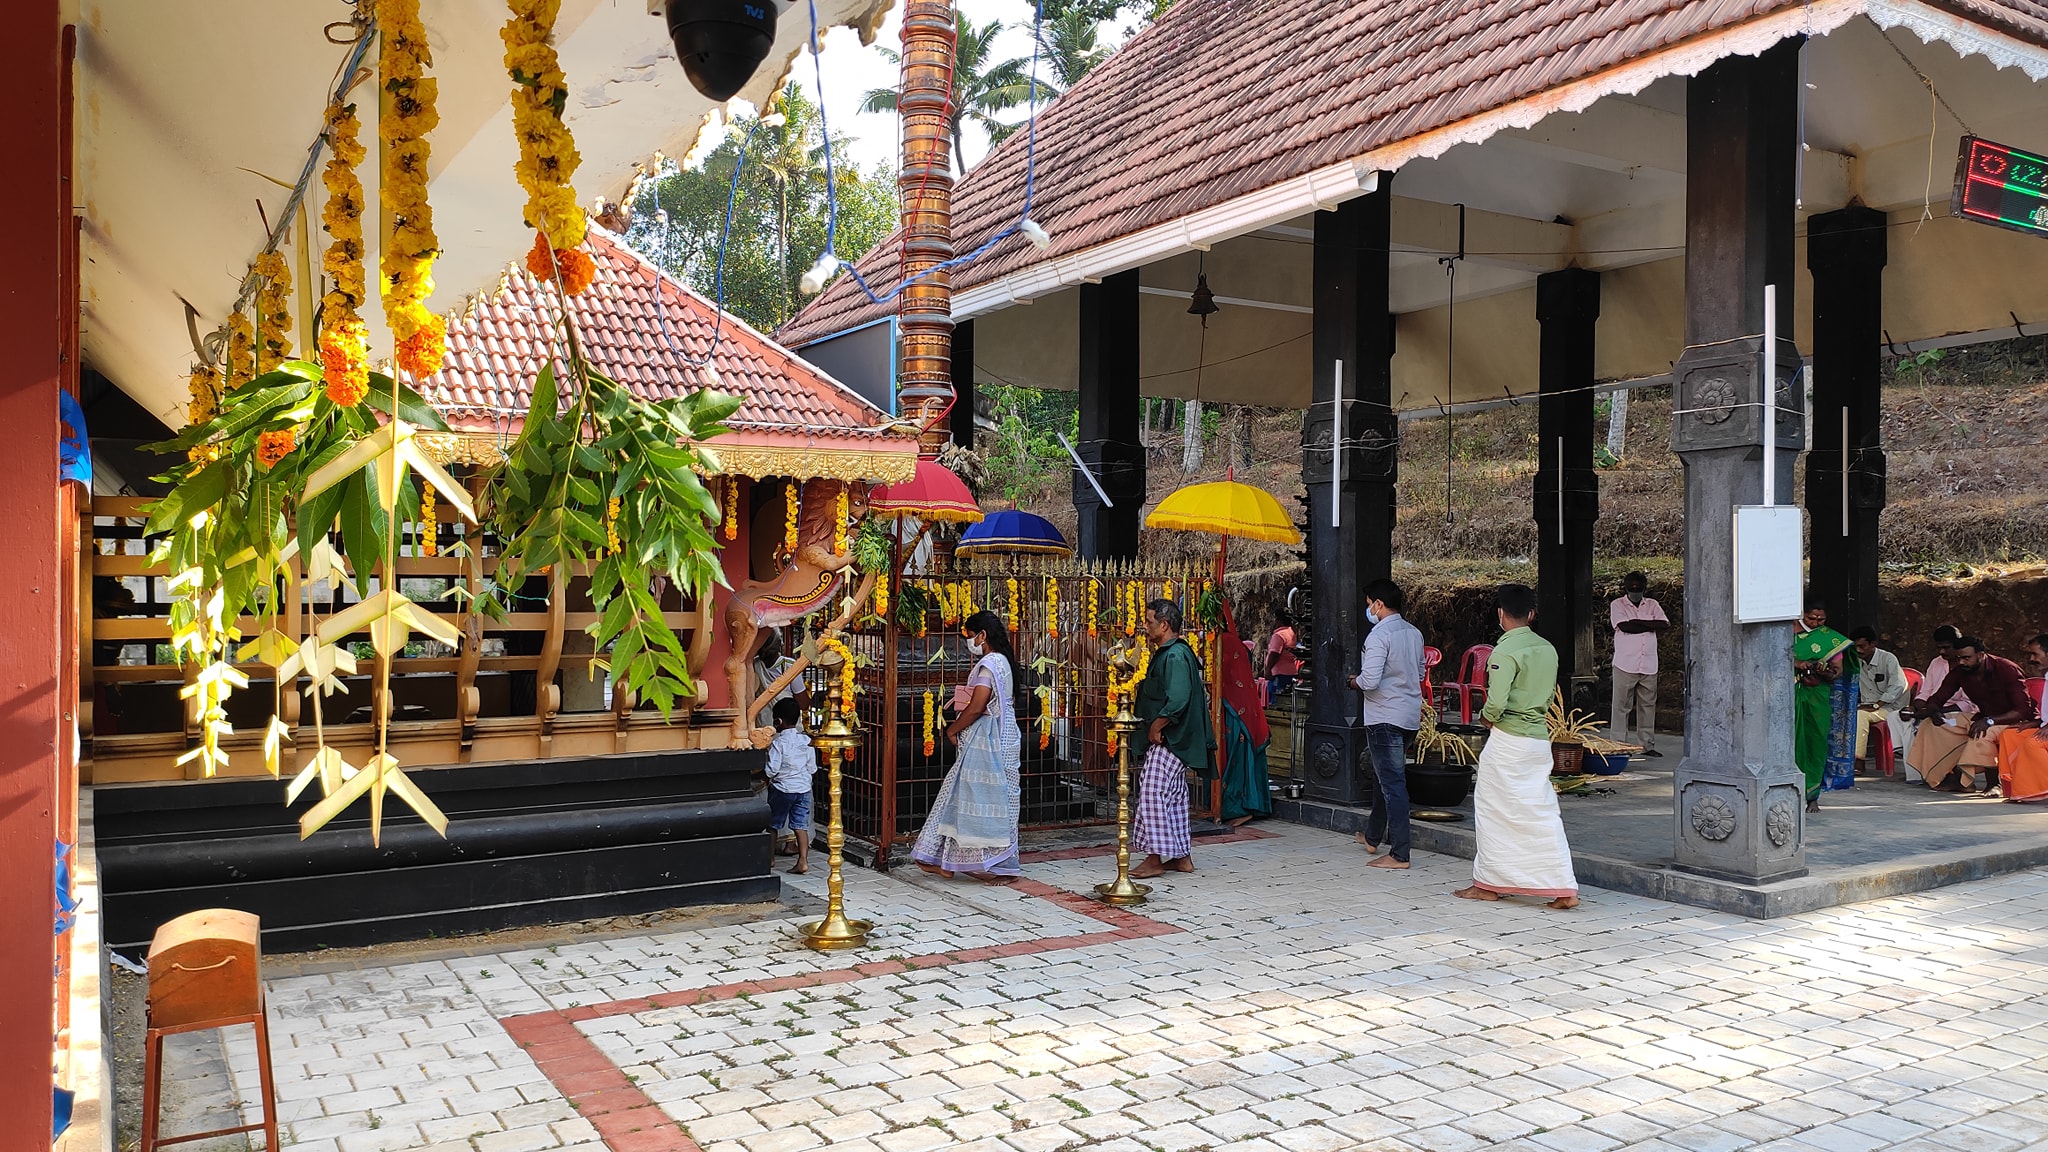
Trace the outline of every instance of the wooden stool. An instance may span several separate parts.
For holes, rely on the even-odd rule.
[[[153,1152],[161,1146],[262,1129],[270,1152],[279,1148],[274,1091],[263,987],[260,976],[259,918],[251,914],[227,909],[211,909],[191,913],[164,924],[156,931],[147,957],[148,983],[143,1119],[140,1152]],[[259,1123],[167,1138],[158,1136],[163,1040],[169,1034],[221,1028],[246,1022],[255,1025],[264,1120]]]

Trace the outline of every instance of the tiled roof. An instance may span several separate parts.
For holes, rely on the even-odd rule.
[[[983,284],[1043,260],[1068,255],[1480,115],[1687,41],[1800,6],[1805,0],[1327,0],[1315,4],[1273,0],[1182,0],[1038,116],[1033,217],[1053,233],[1053,249],[1042,255],[1018,235],[952,274],[955,291]],[[955,251],[969,252],[1017,220],[1024,182],[1027,138],[1014,133],[960,181],[952,209]],[[796,346],[894,313],[896,305],[875,305],[844,275],[777,334]],[[2048,46],[2048,7],[2033,0],[1932,0],[1931,6],[2030,43]],[[858,262],[862,275],[879,288],[896,283],[900,233]]]
[[[649,400],[681,396],[705,386],[704,373],[684,358],[701,359],[711,346],[716,307],[629,249],[616,237],[593,225],[587,246],[597,266],[595,284],[574,302],[577,333],[586,357],[598,370]],[[852,391],[729,314],[724,319],[715,360],[719,390],[741,396],[744,403],[727,423],[734,432],[711,446],[744,444],[915,453],[915,436],[890,426],[890,418]],[[559,308],[554,293],[523,267],[523,262],[465,317],[450,324],[444,369],[418,387],[457,431],[515,434],[531,401],[533,380],[556,347]]]

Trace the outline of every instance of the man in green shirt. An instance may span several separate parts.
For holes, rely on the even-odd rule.
[[[1550,908],[1567,909],[1578,905],[1577,885],[1556,796],[1549,781],[1552,759],[1546,711],[1557,688],[1558,658],[1554,647],[1531,629],[1535,613],[1535,592],[1525,585],[1507,584],[1497,590],[1498,617],[1503,633],[1490,658],[1486,704],[1480,716],[1490,731],[1477,765],[1474,805],[1477,849],[1471,885],[1453,894],[1466,900],[1495,901],[1505,894],[1548,898]]]
[[[1130,874],[1138,878],[1156,877],[1167,871],[1192,872],[1189,795],[1186,774],[1192,768],[1207,778],[1213,770],[1213,752],[1216,742],[1210,720],[1208,699],[1201,662],[1180,635],[1183,620],[1179,604],[1161,598],[1146,605],[1145,630],[1154,649],[1147,672],[1136,693],[1135,712],[1146,724],[1147,740],[1131,834],[1136,848],[1147,855]]]

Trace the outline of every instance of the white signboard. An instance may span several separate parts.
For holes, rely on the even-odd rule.
[[[1749,624],[1797,620],[1803,612],[1803,528],[1800,509],[1795,505],[1739,506],[1734,509],[1734,602],[1736,623]]]

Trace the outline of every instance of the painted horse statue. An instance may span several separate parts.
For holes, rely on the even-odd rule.
[[[734,723],[734,741],[742,747],[753,742],[749,705],[759,686],[751,685],[753,662],[768,629],[779,629],[832,604],[855,560],[850,543],[845,555],[834,555],[833,547],[839,496],[843,489],[848,495],[849,538],[869,508],[866,485],[815,479],[804,484],[800,501],[797,546],[776,577],[766,581],[750,580],[734,588],[725,615],[732,648],[724,666],[734,708],[739,711]]]

